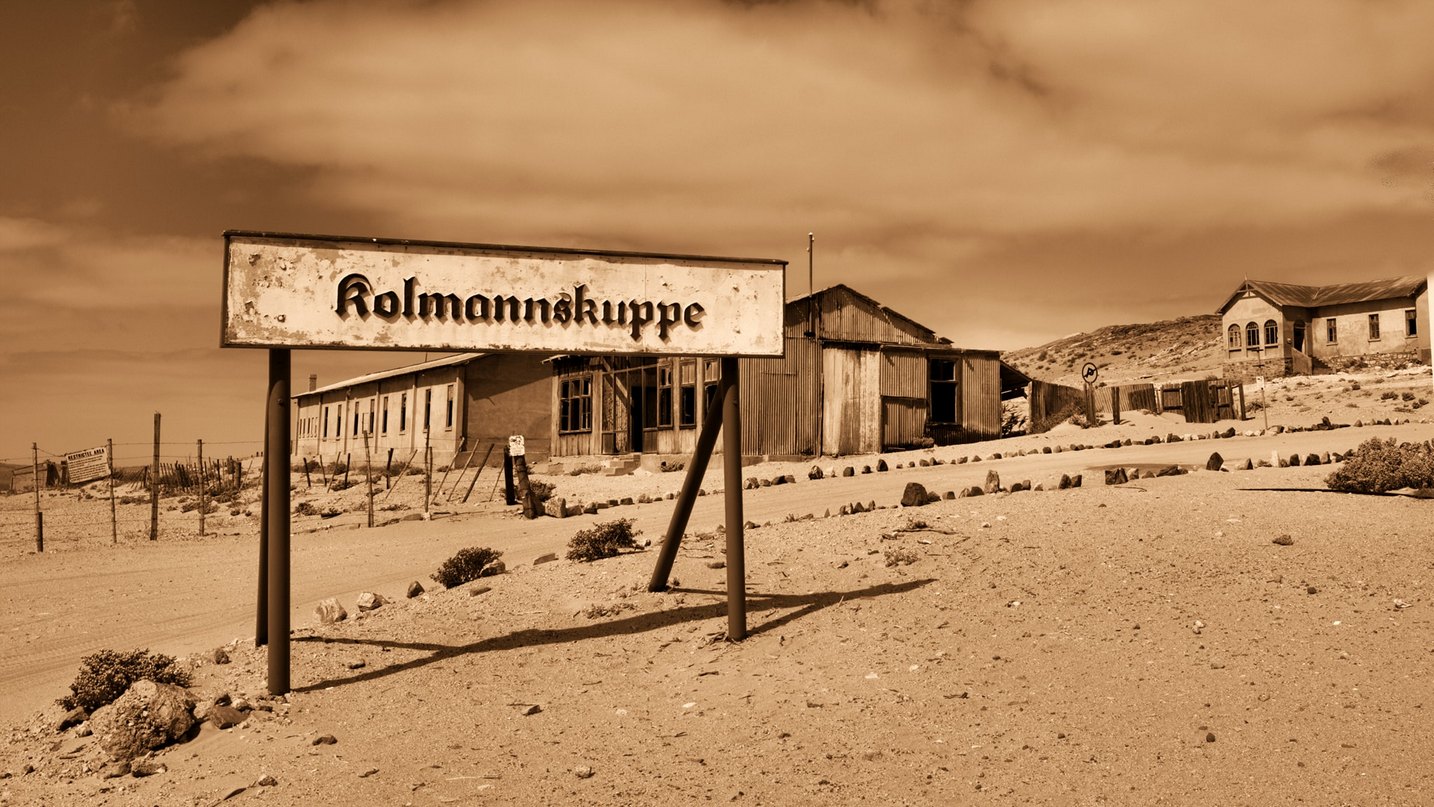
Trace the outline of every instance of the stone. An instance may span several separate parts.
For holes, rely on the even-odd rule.
[[[1293,538],[1288,534],[1282,534],[1273,539],[1272,543],[1282,546],[1291,546],[1294,542]]]
[[[888,465],[884,459],[878,459],[876,466],[876,472],[886,472],[888,469]]]
[[[1254,466],[1251,459],[1248,458],[1239,466],[1239,470],[1246,471],[1253,470]]]
[[[167,771],[167,767],[162,763],[149,757],[142,758],[133,760],[130,765],[130,774],[134,777],[139,778],[146,777],[162,773]]]
[[[1168,465],[1158,470],[1154,475],[1158,478],[1179,475],[1182,473],[1182,469],[1177,465]]]
[[[567,503],[565,498],[555,497],[547,500],[544,504],[544,511],[547,516],[561,519],[566,518],[569,511]]]
[[[1071,488],[1079,488],[1082,486],[1083,478],[1083,474],[1076,474],[1071,477]]]
[[[225,665],[231,663],[231,658],[226,648],[222,647],[213,650],[211,656],[212,662],[216,665]]]
[[[983,493],[988,494],[993,494],[1001,491],[1001,484],[999,474],[993,469],[988,471],[983,487]]]
[[[256,786],[265,787],[270,787],[278,785],[278,780],[271,775],[263,775],[256,783]]]
[[[1062,474],[1058,483],[1057,488],[1059,490],[1064,490],[1072,487],[1072,480],[1070,476],[1066,474]]]
[[[311,745],[317,746],[320,745],[333,745],[337,743],[337,739],[332,735],[321,735],[316,737],[311,741]]]
[[[586,765],[574,767],[573,770],[573,774],[580,779],[588,779],[593,777],[595,773],[594,769]]]
[[[476,586],[467,590],[470,597],[475,597],[487,593],[492,590],[492,586]]]
[[[546,553],[534,559],[533,564],[535,566],[544,564],[558,560],[558,556],[554,553]]]
[[[871,474],[873,471],[871,465],[864,465],[861,472],[863,474]]]
[[[506,573],[506,564],[501,560],[496,560],[482,568],[479,575],[481,577],[497,576]]]
[[[1288,461],[1288,467],[1296,467],[1300,466],[1301,462],[1300,458],[1298,454],[1292,454]]]
[[[215,705],[208,709],[205,717],[211,724],[220,729],[227,729],[241,724],[249,717],[247,713],[226,705]]]
[[[710,569],[723,569],[727,566],[724,560],[713,560],[706,563],[706,567]]]
[[[1128,476],[1124,467],[1113,469],[1108,469],[1104,471],[1104,479],[1106,485],[1116,485],[1128,483]]]
[[[809,480],[818,480],[823,479],[825,475],[820,466],[813,465],[808,473]]]
[[[1321,464],[1319,456],[1313,453],[1310,453],[1304,458],[1304,466],[1316,466]]]
[[[413,581],[408,585],[406,596],[411,599],[422,595],[425,591],[424,587],[417,581]]]
[[[928,495],[927,491],[921,483],[914,482],[910,482],[905,487],[901,501],[902,507],[913,507],[923,505],[927,503]]]
[[[319,603],[315,610],[315,615],[321,624],[328,625],[345,620],[348,615],[344,608],[339,604],[336,598],[327,598]]]
[[[979,486],[972,486],[967,489],[967,497],[981,496],[984,495],[984,490]]]
[[[947,500],[954,500],[956,497],[956,493],[952,490],[948,490],[943,494],[943,498]]]
[[[91,725],[100,745],[111,758],[118,761],[132,760],[149,751],[166,746],[186,735],[195,722],[192,713],[195,701],[185,689],[171,684],[158,684],[146,678],[135,683],[113,703],[96,711],[91,720]]]
[[[373,592],[364,592],[359,595],[356,602],[357,609],[361,612],[365,612],[374,610],[388,603],[383,597]]]
[[[536,704],[527,704],[520,711],[520,716],[530,716],[538,714],[543,711],[540,705]]]
[[[102,779],[111,779],[129,775],[131,768],[129,761],[119,761],[111,764],[102,771]]]
[[[53,727],[53,731],[57,733],[64,731],[71,727],[81,724],[89,717],[88,713],[81,707],[75,707],[57,720]]]
[[[1207,471],[1219,471],[1223,469],[1224,459],[1218,452],[1212,452],[1205,466]]]
[[[346,668],[350,670],[358,670],[366,667],[366,660],[360,658],[352,660],[346,663]]]
[[[855,469],[851,466],[845,466],[842,471],[842,477],[850,477],[855,476]]]

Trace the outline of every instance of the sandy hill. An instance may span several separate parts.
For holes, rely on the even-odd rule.
[[[1003,356],[1006,361],[1034,378],[1078,386],[1080,369],[1088,361],[1094,361],[1100,369],[1100,380],[1105,383],[1141,380],[1164,381],[1202,377],[1221,373],[1223,358],[1219,340],[1220,317],[1214,313],[1151,323],[1106,326],[1091,332],[1076,334],[1041,345],[1008,352]]]

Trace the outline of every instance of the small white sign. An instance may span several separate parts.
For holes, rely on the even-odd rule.
[[[80,451],[65,454],[69,484],[80,484],[107,477],[111,474],[110,460],[108,446],[101,446]]]
[[[525,456],[526,451],[525,446],[525,437],[522,435],[513,435],[508,438],[508,445],[509,455],[513,457]]]
[[[558,353],[737,356],[783,356],[785,261],[559,249],[226,232],[225,269],[221,344],[226,347],[315,347],[474,351],[536,351]]]

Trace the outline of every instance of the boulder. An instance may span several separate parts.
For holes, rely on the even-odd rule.
[[[1128,483],[1128,476],[1125,468],[1108,469],[1104,473],[1105,485],[1116,485]]]
[[[1206,463],[1206,470],[1211,471],[1219,471],[1223,469],[1224,459],[1218,452],[1212,452]]]
[[[967,496],[980,496],[984,495],[983,489],[979,486],[971,486],[966,490]]]
[[[1317,454],[1311,453],[1304,458],[1304,466],[1316,466],[1321,464],[1320,458]]]
[[[910,507],[921,506],[927,503],[928,499],[928,493],[921,483],[911,482],[906,485],[901,501],[902,507]]]
[[[878,459],[876,466],[876,472],[886,472],[888,469],[888,465],[884,459]]]
[[[321,624],[329,625],[347,619],[348,613],[338,602],[336,598],[329,598],[320,602],[315,609],[315,615]]]
[[[130,761],[150,751],[169,745],[186,735],[195,722],[191,712],[196,702],[184,688],[170,684],[161,684],[145,679],[137,682],[113,703],[96,711],[91,720],[93,731],[104,751],[115,761]]]
[[[356,603],[357,609],[361,612],[365,612],[374,610],[388,603],[381,595],[373,592],[363,592],[358,597]]]
[[[993,494],[1001,491],[1001,486],[999,474],[994,469],[988,471],[983,488],[983,493],[988,494]]]
[[[557,518],[566,518],[568,511],[566,499],[555,497],[547,500],[544,504],[544,511],[547,516]]]
[[[1057,489],[1062,490],[1068,489],[1072,487],[1072,480],[1070,476],[1066,474],[1062,474],[1058,483]]]
[[[1082,486],[1083,476],[1082,474],[1077,474],[1071,477],[1071,488],[1078,488]]]
[[[408,587],[406,596],[411,599],[422,595],[425,591],[424,587],[417,581],[412,581]]]
[[[823,479],[825,475],[820,466],[813,465],[808,473],[809,480],[818,480]]]
[[[854,467],[850,466],[845,466],[842,471],[842,477],[851,477],[855,475]]]
[[[236,709],[231,706],[215,705],[207,711],[205,718],[218,729],[227,729],[242,723],[248,718],[248,713]]]
[[[559,557],[554,553],[546,553],[534,559],[533,564],[534,566],[556,561]]]
[[[1297,467],[1301,465],[1301,461],[1298,454],[1294,454],[1289,457],[1288,463],[1288,467]]]

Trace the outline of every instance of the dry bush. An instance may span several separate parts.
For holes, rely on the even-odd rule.
[[[582,562],[588,562],[620,555],[622,550],[636,548],[635,533],[632,529],[633,520],[629,519],[618,519],[613,521],[599,524],[575,534],[568,544],[569,548],[567,559]]]
[[[1375,438],[1364,443],[1333,473],[1326,480],[1327,486],[1334,490],[1367,494],[1382,493],[1403,488],[1434,488],[1434,443],[1398,444],[1391,438],[1385,442]]]
[[[158,683],[188,687],[191,683],[190,672],[178,666],[174,657],[161,654],[149,654],[146,648],[127,652],[106,650],[84,657],[75,681],[70,685],[71,693],[58,701],[65,709],[83,708],[88,713],[117,700],[135,682],[146,679]]]
[[[431,577],[446,588],[450,589],[479,578],[497,573],[496,563],[503,553],[487,547],[469,547],[461,550],[442,564]]]
[[[891,567],[914,564],[918,559],[918,555],[912,550],[898,547],[887,549],[883,552],[886,567]]]

